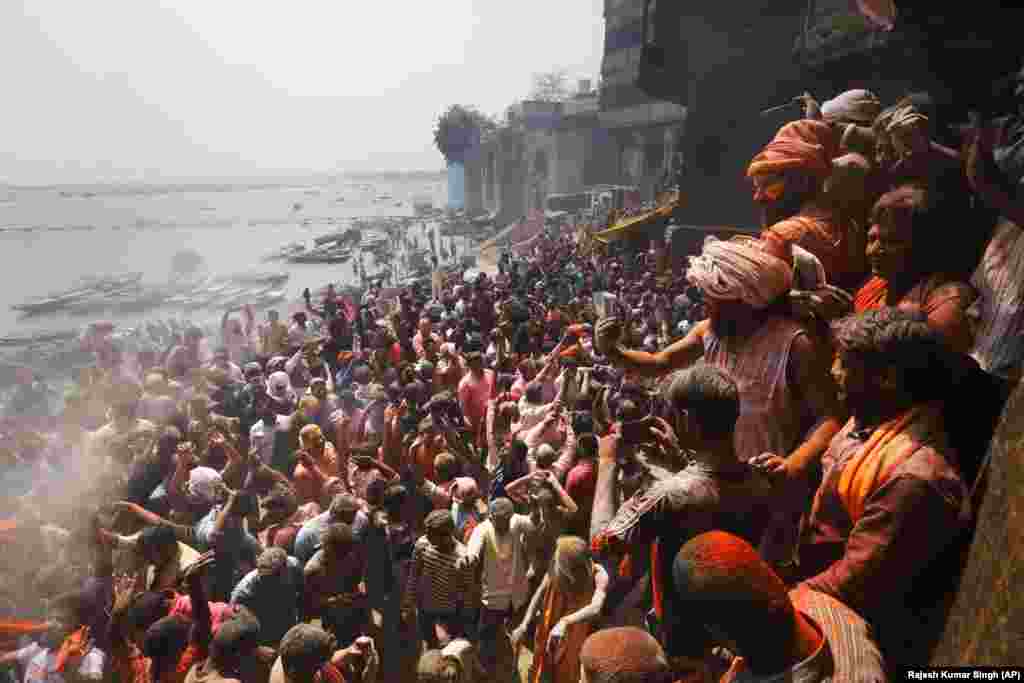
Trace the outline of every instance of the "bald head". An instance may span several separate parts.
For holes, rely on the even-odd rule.
[[[589,636],[583,644],[580,654],[580,659],[583,683],[665,683],[672,679],[666,656],[659,643],[649,633],[634,627],[602,629]]]

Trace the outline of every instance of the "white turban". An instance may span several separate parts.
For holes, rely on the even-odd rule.
[[[737,237],[727,241],[716,241],[705,244],[702,255],[690,258],[690,265],[686,275],[689,282],[702,290],[706,297],[720,301],[739,301],[758,309],[763,309],[790,290],[793,279],[792,268],[787,262],[763,250],[761,241],[747,237]]]
[[[222,483],[221,475],[216,470],[206,467],[196,467],[191,471],[187,487],[188,493],[208,504],[214,504],[217,500],[218,492]]]
[[[875,121],[881,110],[881,104],[878,98],[868,90],[857,89],[844,92],[834,98],[823,103],[821,110],[822,118],[828,122],[838,122],[855,123],[869,126]]]

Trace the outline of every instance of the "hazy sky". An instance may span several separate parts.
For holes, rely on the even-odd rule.
[[[444,161],[432,145],[432,127],[437,116],[451,103],[473,104],[494,115],[529,91],[532,73],[565,66],[575,79],[598,76],[603,44],[602,0],[291,0],[287,2],[220,0],[4,0],[0,3],[2,96],[0,108],[0,182],[35,183],[253,175],[322,170],[440,169]]]

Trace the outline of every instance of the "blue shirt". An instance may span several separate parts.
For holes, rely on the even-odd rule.
[[[299,622],[299,602],[302,596],[304,579],[302,566],[296,558],[288,556],[287,567],[282,576],[274,577],[261,576],[256,568],[244,576],[232,592],[230,600],[231,604],[245,607],[260,620],[260,644],[276,648],[287,631]]]
[[[321,537],[331,523],[329,511],[326,511],[304,523],[297,533],[294,546],[294,555],[303,566],[312,558],[321,545]],[[368,516],[362,511],[358,511],[351,529],[357,540],[361,540],[364,530],[368,524]]]
[[[217,517],[222,507],[217,504],[205,516],[196,523],[194,530],[197,550],[204,552],[212,549],[216,549],[216,562],[212,570],[213,584],[211,600],[223,600],[231,594],[232,588],[241,577],[246,568],[243,564],[254,565],[257,557],[264,550],[257,539],[247,532],[234,520],[226,524],[219,539],[213,539],[213,532]]]

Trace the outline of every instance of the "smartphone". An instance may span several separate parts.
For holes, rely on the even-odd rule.
[[[595,292],[593,296],[595,308],[599,318],[606,318],[618,316],[620,308],[618,298],[613,294],[609,292]]]
[[[654,418],[652,414],[638,420],[622,422],[620,432],[625,443],[633,445],[644,443],[651,440],[651,428],[654,423]]]

